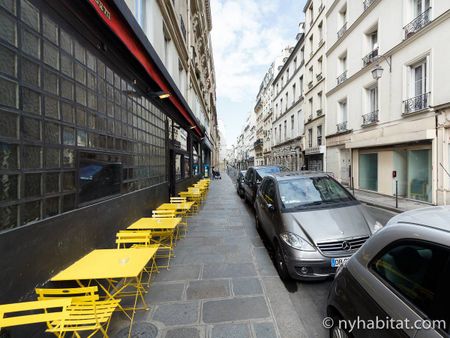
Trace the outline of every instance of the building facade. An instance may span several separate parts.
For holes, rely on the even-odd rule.
[[[3,272],[0,282],[0,304],[24,299],[53,274],[96,247],[112,246],[116,231],[151,213],[152,209],[169,198],[170,194],[183,190],[208,172],[214,149],[214,109],[207,110],[210,120],[203,122],[190,97],[185,98],[190,83],[175,76],[170,66],[166,66],[124,1],[75,1],[12,0],[0,2],[0,171],[1,183],[0,208],[0,268]],[[215,96],[213,81],[209,86],[200,76],[201,87],[209,90],[207,107],[212,107]],[[207,2],[202,2],[200,17],[208,17]],[[206,65],[211,68],[209,77],[213,79],[213,63],[207,59]],[[209,57],[207,50],[198,52],[198,58]],[[205,25],[203,34],[209,35],[209,28]],[[189,55],[186,60],[193,63]]]
[[[272,85],[274,93],[272,105],[273,109],[272,136],[272,141],[271,154],[273,159],[273,163],[285,166],[291,170],[300,170],[304,164],[303,153],[304,118],[303,109],[304,97],[301,82],[304,72],[304,39],[303,24],[301,22],[296,45],[289,50],[290,54],[283,60],[284,64],[279,66],[279,71],[273,81]]]
[[[308,0],[304,7],[305,19],[305,35],[304,39],[305,71],[303,78],[301,80],[304,91],[305,131],[305,168],[309,170],[315,170],[322,171],[325,167],[325,143],[324,136],[326,132],[325,118],[326,114],[325,97],[325,80],[327,72],[326,65],[326,22],[325,11],[329,1],[317,0]]]
[[[341,0],[334,2],[327,12],[327,62],[327,154],[327,169],[334,172],[343,183],[353,180],[354,187],[393,196],[397,191],[399,196],[437,204],[449,204],[449,111],[450,93],[446,87],[450,72],[446,60],[448,53],[448,40],[450,29],[450,4],[444,1],[415,0],[393,1],[381,0],[358,2]]]

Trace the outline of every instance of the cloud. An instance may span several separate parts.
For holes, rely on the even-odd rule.
[[[283,47],[294,41],[295,36],[286,36],[286,28],[279,20],[281,7],[286,4],[286,0],[281,1],[267,0],[212,0],[212,12],[213,24],[212,39],[215,62],[218,96],[236,102],[243,100],[249,96],[255,97],[265,72]],[[289,27],[291,32],[293,27]]]

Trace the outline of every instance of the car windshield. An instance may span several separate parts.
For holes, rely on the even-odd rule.
[[[284,208],[289,209],[302,208],[308,206],[354,201],[353,196],[348,192],[342,186],[332,179],[328,177],[303,177],[305,178],[292,179],[279,182],[279,191],[281,200]]]

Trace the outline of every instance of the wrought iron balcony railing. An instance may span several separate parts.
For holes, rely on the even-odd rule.
[[[347,71],[345,71],[338,77],[337,78],[337,83],[338,85],[344,82],[347,78]]]
[[[363,126],[367,126],[378,122],[378,110],[375,110],[375,111],[365,114],[362,116],[363,120]]]
[[[430,92],[428,92],[406,100],[402,103],[404,103],[404,114],[415,113],[413,112],[419,111],[425,109],[429,107],[429,102]]]
[[[307,121],[309,122],[310,121],[314,118],[313,117],[312,112],[308,117]]]
[[[311,89],[313,86],[313,81],[310,81],[308,84],[308,89]]]
[[[411,36],[415,33],[419,31],[431,22],[431,7],[429,7],[429,8],[419,15],[412,21],[404,27],[405,35],[405,39],[409,38]]]
[[[318,13],[322,13],[321,12],[324,8],[324,4],[323,3],[319,6],[318,11]]]
[[[323,114],[323,110],[322,109],[318,109],[316,112],[316,114],[318,117],[322,115]]]
[[[263,145],[263,139],[261,138],[259,139],[257,139],[254,143],[254,148],[258,147]]]
[[[370,64],[375,60],[377,59],[379,54],[378,53],[379,49],[377,48],[373,50],[362,59],[363,61],[363,65],[366,66]]]
[[[318,73],[320,74],[316,74],[316,80],[319,81],[320,81],[323,77],[322,73]]]
[[[338,132],[343,132],[347,131],[347,121],[343,121],[345,122],[338,123],[337,126],[337,132],[340,133]]]
[[[365,0],[363,4],[364,6],[364,11],[368,9],[372,4],[375,0]]]
[[[322,136],[317,136],[317,145],[320,146],[322,145]]]
[[[337,32],[337,37],[338,39],[342,37],[346,31],[347,29],[347,22],[345,22],[341,29]]]

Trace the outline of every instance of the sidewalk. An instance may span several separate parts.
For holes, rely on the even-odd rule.
[[[189,228],[188,235],[179,241],[175,249],[176,257],[172,260],[170,270],[163,269],[155,278],[146,297],[151,310],[146,312],[138,311],[133,329],[133,337],[165,337],[169,338],[225,337],[253,338],[292,337],[306,337],[306,331],[289,298],[289,294],[279,277],[255,228],[253,216],[248,206],[240,200],[229,177],[224,173],[221,180],[212,181],[207,199],[197,215],[189,219]],[[113,320],[111,331],[111,337],[127,337],[129,322],[116,316]]]
[[[398,209],[396,206],[395,197],[393,197],[373,192],[359,190],[355,190],[355,197],[362,202],[367,204],[373,206],[399,213],[410,210],[431,206],[431,204],[424,202],[416,201],[402,198],[398,197]]]

